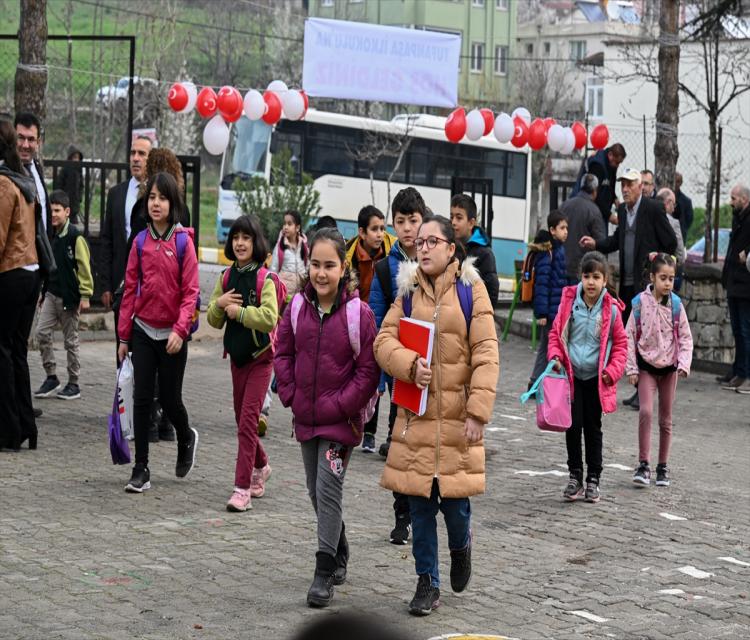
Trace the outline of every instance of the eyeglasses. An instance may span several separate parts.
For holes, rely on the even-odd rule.
[[[654,183],[652,182],[643,182],[642,185],[645,186],[653,186]]]
[[[429,250],[433,249],[437,246],[438,242],[443,242],[447,244],[452,244],[444,239],[433,236],[431,236],[426,239],[419,238],[414,241],[415,248],[420,252],[426,243]]]
[[[18,134],[18,141],[23,144],[24,142],[28,142],[29,144],[33,144],[37,142],[38,138],[31,136],[32,137],[27,137],[21,134]]]

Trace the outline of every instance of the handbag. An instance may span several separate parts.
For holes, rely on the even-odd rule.
[[[42,217],[42,208],[38,200],[35,204],[35,222],[36,236],[35,240],[40,274],[42,278],[46,278],[57,271],[57,267],[52,249]]]
[[[565,432],[571,427],[572,423],[570,392],[570,382],[564,369],[562,366],[559,373],[553,370],[555,360],[549,362],[544,372],[536,381],[529,391],[521,396],[521,403],[525,403],[531,395],[536,394],[537,412],[537,423],[540,430],[556,432]]]
[[[109,430],[110,450],[113,464],[129,464],[131,460],[129,446],[124,434],[123,435],[120,419],[119,394],[119,372],[121,368],[118,372],[118,382],[116,386],[112,412],[109,416]]]

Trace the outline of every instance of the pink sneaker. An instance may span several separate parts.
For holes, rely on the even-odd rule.
[[[243,512],[252,509],[251,502],[251,491],[247,489],[242,489],[235,487],[233,494],[227,504],[227,511]]]
[[[253,498],[259,498],[263,496],[265,492],[265,481],[270,477],[272,470],[269,464],[267,464],[261,469],[254,469],[252,473],[250,493]]]

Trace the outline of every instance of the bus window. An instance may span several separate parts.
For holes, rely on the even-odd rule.
[[[357,139],[356,133],[354,129],[315,124],[310,124],[305,143],[305,171],[315,178],[327,174],[354,177],[354,161],[348,154],[348,150],[355,151]]]
[[[507,178],[505,194],[508,197],[525,199],[526,195],[526,189],[527,157],[525,154],[509,152],[508,157]]]
[[[230,138],[228,147],[225,153],[225,160],[221,182],[221,188],[231,190],[237,177],[247,179],[256,175],[265,176],[266,155],[272,127],[261,121],[251,121],[243,116],[230,130]]]
[[[285,132],[277,130],[274,134],[275,138],[272,138],[272,150],[274,154],[286,152],[290,154],[289,159],[294,171],[293,180],[296,184],[301,184],[302,170],[301,162],[302,156],[302,135],[298,133]],[[275,142],[275,150],[273,148]]]

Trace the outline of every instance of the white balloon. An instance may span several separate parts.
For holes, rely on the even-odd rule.
[[[288,90],[287,85],[282,81],[278,80],[274,80],[267,86],[267,91],[271,91],[275,93],[280,99]]]
[[[215,115],[207,124],[203,133],[203,140],[205,149],[212,155],[221,155],[227,147],[229,142],[229,129],[220,115]]]
[[[305,107],[304,99],[298,90],[291,90],[281,96],[281,101],[284,114],[290,120],[299,120],[304,115]]]
[[[476,141],[480,139],[484,134],[485,124],[483,116],[478,110],[474,109],[466,115],[466,136],[469,140]]]
[[[563,127],[557,124],[550,126],[547,138],[547,144],[552,151],[560,152],[567,145],[567,136]]]
[[[503,112],[496,117],[493,129],[494,134],[499,143],[509,143],[515,133],[515,126],[512,118],[508,114]]]
[[[185,108],[179,112],[185,114],[190,112],[194,109],[197,102],[197,96],[198,94],[196,86],[191,82],[182,82],[183,85],[187,91],[188,95],[188,102]]]
[[[526,108],[520,107],[515,109],[511,115],[511,120],[517,116],[521,117],[525,122],[528,127],[531,123],[531,119],[530,112]]]
[[[564,130],[566,137],[566,144],[560,152],[566,155],[572,153],[575,147],[575,135],[570,127],[566,127]]]
[[[244,108],[246,117],[251,120],[259,120],[264,115],[266,106],[262,96],[257,90],[251,89],[246,95],[244,99]]]

